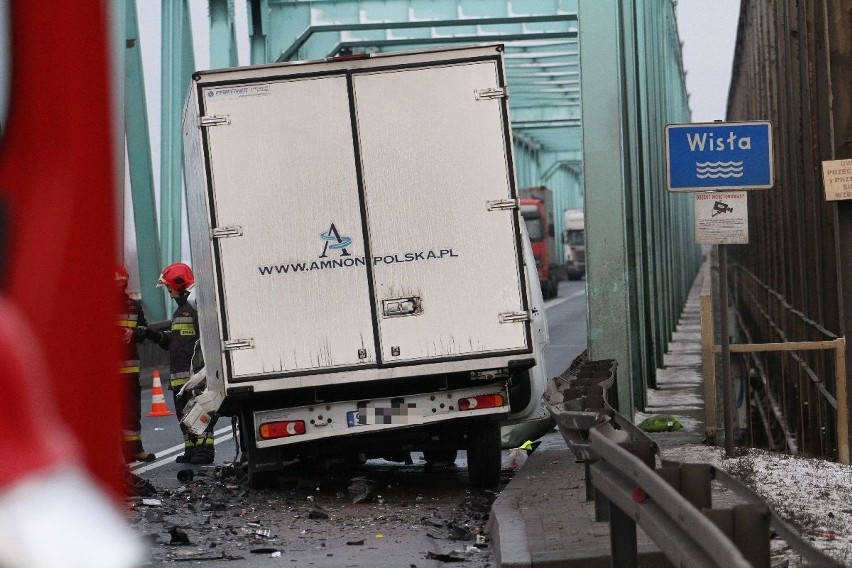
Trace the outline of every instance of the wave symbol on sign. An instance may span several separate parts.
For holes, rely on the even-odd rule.
[[[714,178],[738,178],[743,176],[743,161],[730,161],[726,162],[696,162],[696,175],[699,179]]]

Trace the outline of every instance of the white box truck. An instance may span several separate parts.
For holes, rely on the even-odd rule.
[[[584,210],[580,208],[578,209],[568,209],[564,210],[564,226],[563,241],[565,253],[565,266],[566,274],[569,280],[577,280],[582,278],[586,272],[585,257]]]
[[[491,487],[500,480],[500,426],[542,418],[541,398],[546,380],[541,350],[549,338],[533,260],[523,230],[513,171],[502,45],[479,46],[195,72],[184,110],[183,130],[189,231],[208,386],[184,421],[198,431],[214,416],[237,416],[251,486],[262,485],[291,460],[336,455],[360,460],[422,450],[428,461],[452,458],[458,449],[466,449],[471,483]]]

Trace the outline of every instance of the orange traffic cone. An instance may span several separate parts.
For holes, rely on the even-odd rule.
[[[150,417],[168,416],[174,414],[167,407],[165,400],[160,378],[158,370],[154,369],[153,374],[152,403],[151,411],[146,415]]]

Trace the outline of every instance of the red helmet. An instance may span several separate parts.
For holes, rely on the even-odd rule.
[[[185,292],[187,288],[194,283],[194,276],[190,267],[183,263],[173,263],[164,268],[158,279],[157,285],[166,287],[171,291],[178,294]]]
[[[116,281],[123,281],[125,284],[129,279],[129,274],[127,270],[123,265],[117,264],[115,268],[115,272],[114,279]]]

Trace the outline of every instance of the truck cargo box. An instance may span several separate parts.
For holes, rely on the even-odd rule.
[[[235,414],[254,424],[250,440],[259,451],[296,442],[461,418],[459,401],[500,392],[507,399],[512,375],[534,367],[540,354],[533,331],[545,315],[530,302],[514,176],[501,45],[495,45],[199,72],[194,75],[184,113],[184,137],[190,234],[208,386],[204,408]],[[256,440],[261,421],[300,422],[299,439]],[[527,378],[520,402],[511,407],[515,418],[534,412],[544,383]],[[370,423],[358,410],[376,407],[413,410],[392,424]],[[465,417],[509,414],[508,399],[491,408],[467,405]],[[429,408],[438,391],[451,400]],[[314,402],[321,400],[326,411],[316,411]]]
[[[503,69],[494,47],[447,52],[445,62],[419,61],[418,55],[377,57],[354,63],[285,66],[198,73],[186,111],[187,133],[207,170],[186,178],[191,207],[208,213],[190,216],[193,256],[201,301],[217,308],[201,325],[217,333],[203,337],[208,367],[219,361],[227,385],[277,380],[275,387],[355,381],[406,373],[400,367],[475,358],[503,358],[531,351],[516,214],[500,204],[514,197],[507,125],[502,98],[488,95],[501,90]]]

